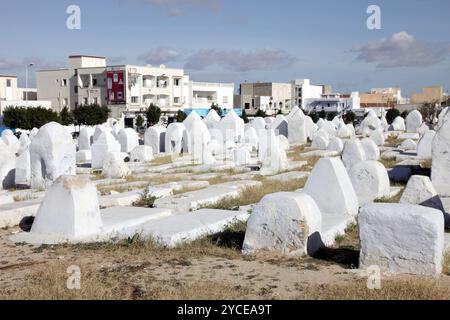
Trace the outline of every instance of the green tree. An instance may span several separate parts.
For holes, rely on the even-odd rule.
[[[243,110],[242,113],[242,118],[244,121],[244,123],[249,123],[249,120],[245,110]]]
[[[335,118],[337,114],[334,112],[330,112],[327,116],[327,120],[330,121],[331,121]]]
[[[179,122],[179,123],[184,121],[187,117],[187,115],[181,110],[180,109],[177,113],[176,117],[176,121]]]
[[[18,107],[7,107],[3,113],[3,122],[5,126],[12,128],[18,128],[26,130],[30,130],[34,128],[39,128],[47,123],[52,122],[59,122],[59,118],[58,113],[50,109],[39,107],[34,108]]]
[[[144,122],[144,118],[139,114],[136,118],[136,125],[139,129],[140,128],[143,126]]]
[[[67,107],[64,107],[61,111],[59,115],[61,124],[66,126],[70,125],[74,123],[74,119],[72,114],[68,109]]]
[[[310,112],[308,115],[310,116],[314,123],[317,123],[319,119],[319,116],[317,112]]]
[[[424,121],[429,123],[433,123],[434,119],[438,113],[438,108],[436,103],[425,103],[420,107],[419,111],[422,115]]]
[[[400,116],[405,119],[406,119],[407,115],[408,117],[409,112],[405,110],[405,111],[402,112]]]
[[[218,115],[222,117],[223,113],[223,111],[221,107],[219,107],[219,105],[215,103],[212,103],[211,108],[212,109],[216,111]]]
[[[161,115],[161,109],[157,106],[152,103],[146,110],[145,112],[145,116],[147,121],[147,127],[153,126],[159,123]]]
[[[386,119],[388,124],[392,124],[392,123],[396,117],[400,116],[400,112],[399,110],[395,108],[392,108],[388,110],[386,114]]]
[[[107,121],[110,111],[107,106],[101,106],[94,104],[90,105],[84,105],[76,107],[72,112],[74,120],[74,124],[79,125],[83,125],[92,126],[104,123]]]
[[[319,117],[319,118],[326,119],[326,112],[323,110],[322,110],[318,113]]]
[[[262,110],[260,109],[259,108],[255,115],[255,117],[264,117],[268,116],[265,114],[267,113]]]
[[[352,111],[348,111],[344,116],[344,122],[347,124],[353,124],[355,120],[356,116],[354,112]]]

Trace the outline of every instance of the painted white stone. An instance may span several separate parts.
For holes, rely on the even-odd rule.
[[[433,140],[432,149],[432,162],[431,179],[438,192],[440,196],[450,196],[450,152],[449,154],[450,146],[450,121],[448,120],[450,117],[450,112],[443,121],[442,125],[437,132]]]
[[[15,167],[15,185],[29,186],[31,182],[31,160],[29,147],[31,143],[31,141],[27,135],[24,132],[19,139],[20,143],[20,147],[17,153],[16,163]]]
[[[37,134],[39,130],[40,129],[34,128],[30,131],[29,139],[30,138],[31,141]]]
[[[258,132],[262,130],[266,130],[266,122],[264,118],[260,117],[256,117],[250,122],[249,126],[252,127]]]
[[[438,194],[429,177],[425,176],[415,175],[410,178],[400,200],[400,203],[416,204],[440,210],[445,212],[442,202]]]
[[[14,153],[12,149],[8,146],[0,138],[0,148],[1,152],[0,157],[0,190],[14,187],[15,181],[15,176],[16,158]]]
[[[293,112],[292,111],[288,123],[288,135],[289,141],[291,145],[300,144],[304,144],[307,142],[306,125],[306,119],[303,113],[298,107],[294,107]]]
[[[243,248],[243,253],[252,253],[263,250],[266,251],[276,251],[286,255],[297,256],[302,256],[308,253],[313,254],[320,246],[312,235],[321,231],[322,216],[320,210],[313,199],[308,195],[303,193],[287,192],[266,195],[255,207],[248,221]]]
[[[290,146],[288,138],[287,138],[283,135],[277,135],[276,138],[278,139],[278,143],[280,147],[281,148],[286,151],[289,150]]]
[[[79,164],[88,163],[92,161],[92,152],[89,150],[81,150],[76,153],[76,163]]]
[[[361,208],[358,218],[361,247],[359,268],[364,269],[376,264],[383,272],[398,273],[405,273],[432,276],[437,276],[441,273],[442,269],[444,242],[444,220],[441,212],[434,209],[408,204],[369,204]]]
[[[326,138],[321,135],[317,135],[313,138],[312,143],[312,148],[320,150],[327,150],[327,149],[329,142]]]
[[[413,133],[417,133],[419,129],[423,122],[423,118],[421,113],[417,110],[414,110],[410,112],[406,118],[406,128],[407,132]]]
[[[369,138],[365,138],[361,140],[361,144],[364,150],[365,158],[365,160],[379,160],[380,158],[380,150],[379,148],[372,139]]]
[[[353,124],[349,123],[348,125],[347,123],[347,128],[350,130],[351,134],[351,138],[354,138],[356,136],[356,132],[354,127]]]
[[[185,127],[182,123],[171,123],[167,128],[165,139],[165,153],[173,153],[178,154],[182,152],[184,148],[187,148],[186,144],[183,140],[187,135],[187,131]]]
[[[440,113],[439,113],[437,126],[436,129],[437,130],[441,127],[448,117],[447,115],[449,114],[450,107],[444,107],[446,108],[442,109]]]
[[[61,175],[76,175],[76,146],[72,137],[63,126],[55,122],[51,122],[41,127],[38,133],[33,139],[30,146],[31,172],[31,188],[44,188],[49,186]]]
[[[314,135],[317,131],[318,130],[318,126],[315,124],[310,116],[305,116],[306,134],[307,138],[311,141]]]
[[[121,152],[131,152],[135,147],[139,146],[139,137],[137,133],[134,129],[130,128],[124,128],[126,129],[121,129],[118,134],[118,140],[121,146]]]
[[[325,122],[321,128],[322,129],[326,131],[330,136],[331,137],[336,136],[337,132],[336,128],[333,123],[329,121],[325,121]]]
[[[191,242],[203,237],[221,232],[234,223],[248,220],[248,212],[223,210],[205,209],[201,209],[194,213],[186,212],[170,216],[163,219],[159,219],[143,225],[142,229],[139,233],[144,239],[149,238],[153,239],[159,245],[170,248],[187,243]]]
[[[108,132],[112,133],[111,128],[100,125],[96,125],[94,129],[93,139],[93,143],[97,141],[97,140],[104,132]]]
[[[129,168],[126,164],[123,159],[123,155],[120,153],[109,152],[106,156],[103,162],[102,174],[107,178],[123,178],[129,175],[131,172]]]
[[[335,116],[331,122],[333,123],[336,128],[340,125],[341,121],[341,119],[337,116]]]
[[[421,138],[426,132],[430,131],[430,129],[426,123],[422,123],[422,124],[417,130],[417,134],[418,132]]]
[[[265,121],[269,128],[270,127],[271,127],[275,120],[273,117],[269,116],[270,117],[265,117],[264,119]]]
[[[399,135],[398,134],[398,139],[402,139],[404,140],[409,139],[417,141],[420,139],[420,135],[417,133],[408,133],[406,132]]]
[[[230,110],[227,114],[219,123],[219,127],[225,140],[232,140],[236,142],[240,142],[244,139],[245,125],[243,120],[236,114],[234,110]]]
[[[221,118],[218,114],[214,109],[211,109],[208,113],[208,114],[203,120],[206,125],[207,125],[208,129],[217,128],[221,119]]]
[[[133,162],[149,162],[153,160],[154,159],[152,147],[145,145],[141,145],[143,146],[137,146],[131,151],[130,156],[130,161]]]
[[[19,140],[14,134],[11,130],[7,129],[3,131],[1,135],[1,138],[3,141],[10,149],[14,154],[18,152],[20,147],[20,143]]]
[[[113,152],[121,152],[121,146],[120,144],[109,131],[104,131],[95,141],[91,147],[92,164],[91,165],[93,169],[99,169],[103,168],[104,159],[108,153]]]
[[[191,125],[193,121],[200,121],[202,120],[198,113],[196,111],[192,111],[186,118],[183,122],[183,124],[187,131],[190,131],[191,129]]]
[[[207,154],[207,145],[211,140],[211,136],[208,129],[206,125],[203,121],[199,120],[193,120],[190,125],[190,129],[188,132],[188,150],[191,154],[194,160],[201,160],[203,156]]]
[[[372,139],[377,146],[383,146],[385,143],[385,137],[383,131],[383,129],[376,129],[378,130],[373,130],[370,135],[370,139]]]
[[[288,121],[284,115],[277,115],[274,121],[271,125],[270,128],[275,130],[276,134],[285,136],[287,139],[288,135]]]
[[[95,129],[91,127],[86,126],[81,129],[79,134],[78,141],[79,151],[86,150],[91,150],[91,145],[93,142],[93,137]]]
[[[361,123],[358,130],[360,134],[366,135],[370,135],[371,131],[381,128],[381,123],[380,121],[373,110],[369,110],[369,112]]]
[[[242,165],[248,165],[252,162],[251,155],[248,149],[246,148],[241,147],[234,150],[234,160],[236,164],[237,165],[241,166]]]
[[[417,145],[417,154],[419,158],[426,159],[431,159],[432,157],[432,148],[433,140],[436,134],[436,132],[432,130],[428,130],[430,131],[425,132],[419,141]]]
[[[60,176],[48,190],[40,206],[31,229],[31,233],[42,234],[50,234],[71,237],[80,237],[90,235],[99,232],[102,224],[96,187],[90,181],[88,177],[82,176]]]
[[[344,147],[342,154],[342,160],[344,164],[348,171],[355,163],[356,163],[363,160],[366,160],[365,150],[362,145],[361,141],[358,139],[353,139],[345,142]]]
[[[327,213],[353,217],[357,215],[359,206],[357,197],[351,181],[341,160],[337,158],[322,158],[317,163],[311,172],[303,192],[309,195],[315,200],[323,215]]]
[[[319,118],[319,119],[316,124],[319,130],[320,129],[321,129],[324,124],[325,124],[325,120],[323,118]]]
[[[342,138],[350,138],[352,137],[352,133],[351,131],[343,121],[341,120],[338,125],[337,132],[337,137]]]
[[[390,197],[390,180],[386,168],[380,162],[371,160],[364,160],[366,161],[361,161],[352,166],[348,173],[358,198],[359,204],[363,205],[367,203],[372,202],[377,199],[388,198]]]
[[[332,151],[337,151],[339,154],[342,153],[344,147],[344,143],[343,142],[340,138],[336,137],[333,137],[330,141],[328,145],[327,150]]]
[[[409,151],[416,151],[417,147],[417,146],[416,142],[410,139],[406,139],[401,143],[400,148],[401,149]]]
[[[162,126],[154,126],[147,129],[144,136],[144,144],[151,147],[154,154],[157,154],[165,152],[165,142],[166,128]]]
[[[245,132],[245,137],[244,142],[250,146],[253,152],[258,150],[259,141],[259,138],[257,133],[255,129],[253,127],[249,127]]]
[[[393,131],[405,131],[406,129],[406,127],[404,119],[400,116],[396,117],[390,126],[390,130]]]

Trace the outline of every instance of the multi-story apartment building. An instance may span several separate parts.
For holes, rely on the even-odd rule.
[[[360,96],[361,102],[361,108],[390,108],[396,105],[409,103],[407,99],[402,97],[401,88],[395,87],[390,87],[388,88],[372,88],[370,92],[366,93],[362,93]]]
[[[249,115],[255,115],[259,110],[263,111],[268,115],[276,114],[280,111],[285,114],[289,113],[291,106],[291,94],[292,86],[288,83],[259,82],[255,83],[244,83],[240,85],[241,106],[246,112]]]
[[[331,94],[331,86],[319,85],[312,85],[309,79],[296,79],[291,82],[292,88],[291,95],[292,93],[291,99],[293,103],[293,106],[297,106],[304,110],[305,110],[307,103],[307,99],[316,99],[320,98],[324,94]]]
[[[182,69],[167,68],[163,65],[156,67],[151,66],[123,65],[107,66],[105,57],[85,56],[69,56],[69,68],[65,69],[37,71],[37,77],[38,95],[39,99],[48,99],[52,101],[53,108],[58,111],[65,107],[74,108],[80,105],[91,104],[108,105],[111,111],[111,116],[118,118],[124,115],[129,125],[137,113],[141,113],[152,104],[159,106],[167,118],[174,117],[178,111],[190,108],[209,108],[214,103],[226,108],[233,108],[233,102],[234,84],[192,82]]]
[[[40,106],[46,108],[52,107],[50,101],[37,101],[37,91],[35,88],[31,88],[27,89],[18,87],[17,76],[0,75],[0,117],[2,114],[4,109],[8,107],[36,107]]]
[[[437,86],[432,86],[430,87],[423,87],[421,93],[412,94],[411,98],[411,102],[412,104],[416,104],[433,103],[440,104],[443,102],[444,98],[444,94],[443,87]]]

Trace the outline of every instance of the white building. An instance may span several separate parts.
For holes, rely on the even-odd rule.
[[[228,84],[197,82],[192,82],[182,69],[167,68],[163,65],[158,67],[150,66],[125,65],[107,66],[105,57],[85,56],[69,56],[69,68],[63,69],[37,71],[38,99],[51,99],[53,108],[58,111],[66,106],[73,109],[80,105],[93,104],[106,105],[110,108],[112,117],[118,118],[125,114],[126,125],[131,126],[136,115],[143,112],[147,107],[153,104],[161,108],[163,115],[167,118],[175,116],[179,110],[210,107],[213,102],[224,108],[233,108],[233,100],[234,84]]]
[[[322,94],[325,94],[325,86],[321,85],[312,85],[309,79],[298,79],[291,81],[292,89],[292,95],[291,100],[293,106],[297,106],[304,110],[305,110],[306,106],[306,101],[309,99],[316,99],[321,98]]]
[[[23,88],[18,88],[17,77],[15,76],[0,75],[0,116],[2,115],[4,110],[8,107],[36,107],[51,108],[51,101],[37,101],[37,89],[32,88],[27,89]]]
[[[328,113],[334,112],[340,114],[351,110],[355,110],[360,109],[360,98],[358,92],[353,92],[349,95],[340,94],[336,93],[328,94],[323,94],[318,98],[313,98],[305,99],[305,111],[310,112],[319,112],[324,111]]]

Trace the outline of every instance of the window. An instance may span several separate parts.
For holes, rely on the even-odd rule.
[[[114,82],[118,82],[118,75],[116,72],[113,76],[113,80]]]
[[[97,86],[97,79],[93,79],[93,86]]]
[[[112,79],[108,78],[107,85],[108,89],[112,89]]]
[[[62,79],[61,85],[64,87],[67,86],[67,79]]]
[[[118,92],[117,94],[117,98],[118,100],[122,100],[123,98],[123,92]]]
[[[131,99],[131,103],[139,103],[139,97],[135,96],[132,96]]]
[[[175,104],[179,104],[180,102],[180,98],[178,97],[174,97],[174,102]]]
[[[83,98],[83,104],[86,105],[88,104],[88,98]]]
[[[74,93],[76,93],[77,95],[78,91],[78,86],[74,86]]]
[[[180,79],[174,79],[174,86],[179,86],[180,84]]]
[[[69,99],[65,98],[63,100],[63,107],[66,107],[68,104],[68,100]]]
[[[96,105],[98,105],[98,97],[97,99],[96,97],[92,99],[92,103]]]
[[[223,96],[223,102],[224,104],[228,104],[228,103],[229,99],[228,101],[228,96]]]
[[[245,109],[250,109],[250,103],[245,103]]]
[[[6,80],[6,85],[7,87],[11,87],[11,80],[9,79]]]

